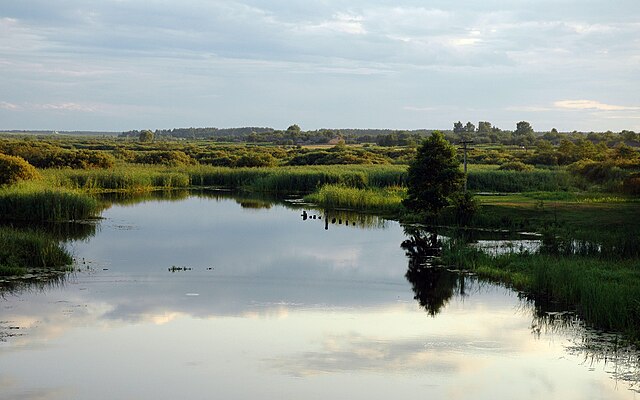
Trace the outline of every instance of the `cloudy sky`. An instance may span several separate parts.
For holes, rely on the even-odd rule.
[[[349,1],[327,0],[220,1],[209,0],[1,0],[0,5],[0,129],[114,130],[200,126],[269,126],[280,129],[297,122],[303,129],[332,128],[451,128],[453,122],[487,120],[504,129],[514,129],[517,121],[529,120],[536,130],[640,130],[640,0],[460,0],[359,0]]]

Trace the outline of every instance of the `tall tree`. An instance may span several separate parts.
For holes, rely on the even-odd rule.
[[[460,163],[456,156],[456,148],[449,143],[441,132],[435,131],[429,138],[425,139],[418,149],[416,157],[410,165],[408,171],[408,188],[407,197],[403,202],[405,206],[412,210],[420,212],[425,211],[436,215],[440,210],[449,204],[449,197],[462,187],[464,180],[464,173],[459,169]]]
[[[487,135],[491,133],[492,133],[492,125],[490,122],[484,121],[479,121],[478,128],[478,134],[481,135]]]
[[[453,128],[453,133],[456,135],[460,135],[464,133],[465,132],[465,128],[461,121],[457,121],[459,122],[455,122]]]
[[[514,133],[515,135],[520,136],[531,135],[535,132],[529,122],[525,121],[519,121],[516,126],[516,130]]]
[[[149,142],[153,141],[154,137],[154,133],[152,131],[148,130],[142,130],[139,135],[139,140],[143,142]]]

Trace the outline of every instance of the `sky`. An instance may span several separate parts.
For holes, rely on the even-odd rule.
[[[269,126],[281,130],[296,122],[303,130],[337,128],[451,129],[454,121],[488,121],[501,128],[514,130],[517,121],[528,120],[536,130],[585,131],[640,130],[640,0],[433,0],[359,0],[349,1],[327,0],[220,1],[212,0],[1,0],[0,5],[0,129],[90,130],[107,131],[185,127]]]

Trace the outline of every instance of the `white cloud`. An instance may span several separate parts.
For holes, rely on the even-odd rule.
[[[342,13],[336,13],[331,20],[327,20],[316,24],[304,25],[299,28],[304,31],[327,31],[343,33],[354,35],[365,35],[367,32],[363,25],[363,17],[361,16]]]
[[[20,107],[17,105],[12,103],[6,102],[2,101],[4,102],[0,102],[0,109],[2,109],[12,111],[18,110]]]
[[[428,107],[410,106],[407,106],[403,107],[404,110],[420,112],[425,112],[434,111],[438,109],[435,107]]]
[[[66,103],[56,103],[40,104],[35,106],[34,108],[38,109],[58,111],[70,111],[91,112],[95,112],[97,111],[95,107],[90,105],[74,103],[72,102],[68,102]]]
[[[640,110],[640,107],[635,107],[615,105],[607,104],[592,100],[562,100],[554,102],[554,106],[561,109],[584,110],[611,111],[634,110]]]

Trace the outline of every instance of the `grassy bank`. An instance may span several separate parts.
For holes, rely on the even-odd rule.
[[[577,312],[588,323],[599,328],[624,332],[636,339],[640,338],[640,258],[616,259],[595,257],[536,254],[509,254],[494,256],[486,254],[465,244],[452,241],[443,248],[443,262],[448,265],[465,268],[475,272],[482,277],[497,281],[524,292],[540,304],[558,303],[563,306],[575,307]]]
[[[99,202],[93,197],[85,193],[71,190],[56,188],[47,188],[37,185],[26,184],[0,189],[0,220],[7,221],[61,221],[80,220],[97,217],[101,209]]]
[[[0,276],[21,275],[25,274],[29,269],[50,269],[63,270],[72,263],[72,258],[68,251],[55,240],[42,232],[19,230],[4,227],[0,227]]]
[[[363,189],[352,188],[342,185],[324,185],[317,191],[309,195],[305,196],[305,201],[312,202],[326,208],[333,209],[347,208],[352,210],[365,211],[396,215],[403,210],[401,202],[406,193],[405,189],[398,187]]]

